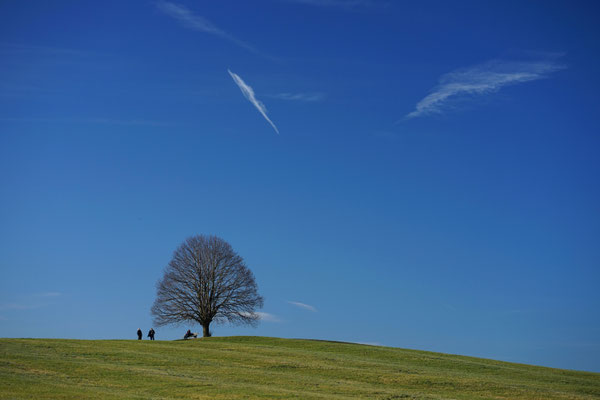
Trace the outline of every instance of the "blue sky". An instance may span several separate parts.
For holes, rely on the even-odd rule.
[[[600,187],[599,138],[600,45],[599,8],[591,2],[417,2],[317,0],[187,1],[7,2],[0,4],[0,337],[133,338],[138,327],[149,330],[156,283],[176,246],[192,234],[216,234],[229,241],[254,271],[265,304],[259,328],[213,326],[215,335],[255,335],[332,339],[454,353],[566,368],[600,371]],[[189,326],[156,329],[158,340],[179,338]]]

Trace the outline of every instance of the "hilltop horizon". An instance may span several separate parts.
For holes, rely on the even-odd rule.
[[[0,3],[0,337],[135,338],[137,328],[157,330],[156,339],[177,339],[198,320],[217,336],[248,335],[326,339],[418,349],[578,370],[600,371],[600,137],[599,133],[600,3],[563,1],[527,2],[340,0],[147,0],[87,2],[30,0]],[[243,309],[220,308],[226,316],[195,300],[186,305],[205,312],[171,313],[157,287],[178,248],[189,238],[200,235],[222,237],[242,260],[253,297]],[[156,322],[173,322],[183,314],[190,324],[157,328]],[[202,272],[207,263],[188,262],[189,269]],[[235,324],[217,324],[219,317]]]

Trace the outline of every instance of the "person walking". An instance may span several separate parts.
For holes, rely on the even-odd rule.
[[[153,328],[152,327],[149,331],[147,336],[151,339],[149,340],[154,340],[155,332]]]
[[[138,340],[142,340],[142,336],[143,334],[141,329],[139,327],[137,331]]]

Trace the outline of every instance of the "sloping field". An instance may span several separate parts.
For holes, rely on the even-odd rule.
[[[0,398],[5,399],[167,399],[178,398],[201,399],[430,399],[585,399],[600,398],[600,374],[546,368],[428,352],[342,343],[257,337],[220,337],[185,341],[127,341],[115,340],[97,341],[41,339],[0,339]]]

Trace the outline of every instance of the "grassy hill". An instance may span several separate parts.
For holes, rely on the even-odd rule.
[[[583,399],[600,398],[600,374],[547,368],[420,351],[332,342],[255,337],[219,337],[207,339],[184,341],[134,341],[112,340],[99,341],[36,339],[0,339],[0,398],[71,399],[163,399],[178,398],[201,399],[354,399]]]

